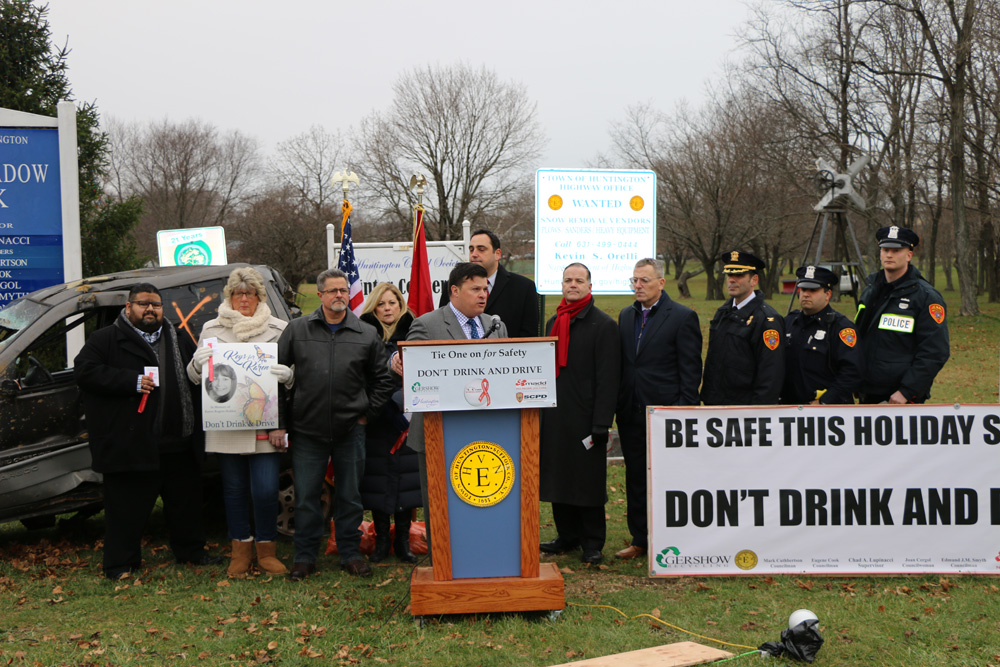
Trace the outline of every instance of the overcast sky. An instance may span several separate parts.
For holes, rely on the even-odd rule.
[[[362,0],[350,3],[326,0],[175,0],[155,3],[138,0],[49,0],[52,41],[71,47],[69,76],[77,99],[97,102],[100,112],[124,120],[146,120],[200,118],[224,130],[237,129],[259,139],[265,151],[316,124],[345,133],[367,113],[390,105],[392,84],[402,72],[417,66],[460,62],[494,69],[502,79],[522,82],[537,105],[538,119],[549,141],[539,167],[580,167],[608,148],[608,123],[621,118],[627,105],[648,100],[667,112],[684,100],[696,105],[703,100],[706,82],[718,77],[737,45],[736,32],[748,14],[743,0],[663,0],[603,2],[592,1],[512,0],[501,2],[434,0],[406,2]]]

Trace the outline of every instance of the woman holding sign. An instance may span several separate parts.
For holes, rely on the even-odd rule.
[[[260,569],[269,574],[282,574],[288,571],[276,556],[280,450],[271,444],[266,430],[206,430],[206,451],[216,453],[219,461],[228,531],[232,544],[232,556],[227,572],[231,577],[244,578],[251,567],[254,538],[250,533],[249,502],[252,496],[257,548],[257,559]],[[266,301],[265,283],[260,273],[248,266],[234,270],[229,276],[218,311],[218,317],[205,323],[200,336],[199,346],[187,368],[188,377],[197,386],[209,374],[213,385],[226,379],[212,367],[212,345],[222,343],[255,343],[276,342],[286,325],[284,321],[272,316]],[[270,371],[280,382],[291,385],[293,370],[279,363],[270,364]]]

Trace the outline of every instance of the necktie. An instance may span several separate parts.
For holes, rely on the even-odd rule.
[[[475,319],[469,319],[470,333],[470,339],[479,339],[480,337]]]

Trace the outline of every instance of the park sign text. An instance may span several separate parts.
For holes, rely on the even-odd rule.
[[[1000,410],[997,405],[816,406],[812,407],[682,408],[652,407],[648,409],[650,576],[804,573],[847,574],[952,573],[999,574],[1000,568],[1000,489],[995,462],[1000,451]]]
[[[654,172],[637,170],[593,170],[541,169],[536,172],[535,261],[535,281],[540,294],[561,294],[562,272],[568,264],[579,262],[591,269],[593,294],[632,294],[628,281],[638,260],[655,256],[656,198],[656,177]]]
[[[57,128],[17,128],[1,127],[0,132],[0,236],[0,308],[29,293],[64,281],[62,216],[60,190],[59,141]]]

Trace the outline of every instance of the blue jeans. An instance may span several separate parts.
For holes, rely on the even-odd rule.
[[[365,464],[365,425],[356,423],[342,437],[324,441],[293,433],[289,437],[294,477],[295,504],[294,563],[316,563],[322,537],[324,519],[321,506],[322,486],[328,459],[332,461],[334,476],[335,537],[341,564],[361,558],[360,549],[361,533],[359,529],[363,519],[363,509],[359,487]]]
[[[249,504],[252,497],[255,536],[257,541],[274,541],[277,537],[277,527],[280,457],[278,453],[242,455],[241,454],[217,454],[222,479],[223,497],[230,540],[245,540],[251,537]]]

